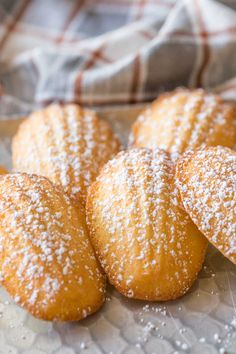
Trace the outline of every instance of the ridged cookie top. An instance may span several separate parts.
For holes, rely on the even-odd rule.
[[[80,197],[84,200],[87,192],[87,188],[98,174],[100,168],[112,157],[119,151],[120,145],[118,140],[107,123],[99,119],[94,112],[80,107],[78,105],[70,104],[62,106],[54,104],[41,111],[33,113],[26,121],[22,123],[13,141],[13,161],[14,169],[18,171],[34,173],[45,176],[57,184],[61,185],[67,193],[76,197]]]
[[[125,295],[141,299],[154,300],[166,300],[175,298],[185,293],[192,283],[203,262],[206,246],[206,240],[198,231],[186,213],[178,205],[178,192],[174,182],[174,166],[167,153],[158,149],[153,151],[146,149],[131,149],[120,153],[103,168],[99,176],[90,188],[87,201],[87,209],[88,223],[91,233],[91,237],[94,248],[111,282]]]
[[[173,154],[180,154],[189,149],[193,149],[202,145],[213,146],[220,145],[232,147],[236,144],[236,109],[230,104],[224,103],[219,96],[206,92],[201,89],[194,90],[182,89],[177,90],[160,96],[159,98],[152,103],[151,107],[142,113],[134,124],[132,129],[132,133],[130,139],[130,145],[137,147],[161,148]]]
[[[179,160],[177,168],[177,175],[178,183],[184,207],[191,217],[197,226],[210,241],[226,256],[236,265],[236,152],[230,149],[219,146],[190,152],[187,153]]]
[[[88,236],[83,208],[78,208],[67,195],[45,178],[34,175],[21,174],[5,175],[0,178],[0,265],[1,281],[15,300],[37,317],[49,320],[75,320],[85,317],[101,305],[104,297],[104,280],[92,249]]]

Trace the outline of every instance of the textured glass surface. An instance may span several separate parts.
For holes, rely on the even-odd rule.
[[[210,246],[203,270],[194,285],[187,295],[176,301],[165,303],[151,303],[129,300],[118,294],[111,286],[108,290],[108,298],[103,308],[96,314],[78,323],[53,323],[37,320],[15,304],[9,297],[4,290],[0,288],[0,354],[73,354],[77,353],[92,354],[108,353],[119,354],[139,354],[143,353],[152,354],[187,353],[198,354],[236,353],[236,267]],[[10,136],[18,126],[16,122],[2,122],[0,124],[0,164],[6,164],[10,168]],[[104,114],[110,121],[116,116],[115,128],[124,138],[127,133],[127,128],[133,118],[134,112],[125,111],[109,111]]]

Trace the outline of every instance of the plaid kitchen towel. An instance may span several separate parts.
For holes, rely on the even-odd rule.
[[[21,114],[52,101],[74,101],[80,104],[93,106],[131,104],[149,101],[155,98],[160,91],[173,89],[177,86],[202,87],[215,91],[230,99],[236,99],[236,0],[0,0],[0,115]]]

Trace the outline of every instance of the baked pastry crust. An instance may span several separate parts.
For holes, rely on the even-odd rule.
[[[174,165],[171,160],[168,153],[162,150],[136,149],[132,149],[120,153],[112,160],[107,163],[96,180],[89,189],[87,200],[87,220],[90,231],[90,236],[96,253],[111,283],[124,295],[133,298],[154,301],[162,301],[174,299],[186,293],[193,283],[203,264],[206,248],[208,243],[206,239],[198,230],[184,210],[179,207],[178,193],[174,180]]]
[[[13,154],[13,166],[15,171],[34,173],[45,176],[58,185],[61,185],[65,191],[79,199],[83,202],[86,197],[88,187],[95,178],[103,165],[119,151],[120,147],[120,143],[107,122],[99,119],[93,111],[82,109],[80,106],[73,104],[62,105],[54,104],[40,111],[32,113],[30,117],[21,124],[17,133],[13,140],[12,150]]]
[[[24,174],[3,175],[0,180],[0,256],[1,282],[14,299],[36,317],[46,320],[72,321],[79,320],[96,311],[104,303],[105,291],[105,281],[89,240],[85,218],[84,209],[72,200],[59,188],[55,186],[46,178],[34,175]]]
[[[176,175],[183,204],[187,212],[199,229],[217,249],[227,257],[236,265],[236,152],[228,148],[218,146],[185,153],[178,162],[177,166]]]
[[[130,136],[130,146],[136,147],[161,148],[177,156],[187,150],[197,148],[202,145],[209,146],[215,146],[220,145],[232,148],[236,143],[236,109],[232,104],[226,103],[218,96],[207,92],[202,89],[192,90],[181,88],[159,96],[138,118],[132,128],[132,132]]]
[[[0,175],[3,175],[8,173],[7,169],[3,166],[1,164],[0,167]]]

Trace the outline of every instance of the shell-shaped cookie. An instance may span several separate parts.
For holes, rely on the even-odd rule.
[[[119,151],[120,147],[119,141],[112,131],[107,122],[99,119],[93,111],[83,109],[79,106],[74,104],[61,105],[53,104],[41,111],[35,112],[25,121],[21,125],[13,141],[12,152],[13,150],[13,162],[14,170],[20,172],[27,172],[34,173],[45,176],[55,183],[62,186],[66,192],[78,198],[85,199],[88,187],[98,174],[100,168]]]
[[[178,192],[174,182],[174,166],[168,154],[162,150],[136,149],[131,149],[120,153],[103,168],[99,176],[89,189],[87,201],[87,218],[91,240],[97,255],[110,281],[120,292],[129,297],[151,301],[174,299],[182,295],[190,288],[202,266],[204,260],[207,243],[206,239],[198,230],[184,210],[178,206]]]
[[[221,146],[233,147],[236,143],[236,111],[234,106],[228,103],[224,103],[219,96],[206,92],[201,89],[194,90],[182,89],[178,89],[172,92],[164,94],[154,101],[151,106],[142,113],[132,127],[132,132],[130,138],[130,145],[136,147],[161,148],[173,154],[180,154],[189,149],[193,149],[203,145],[210,146],[223,145]]]
[[[199,229],[208,239],[212,244],[236,265],[236,152],[228,148],[219,146],[187,152],[182,156],[178,162],[176,174],[179,188],[183,204],[187,212]]]
[[[0,165],[0,175],[3,175],[8,173],[8,172],[4,166]]]
[[[2,283],[14,299],[36,317],[46,320],[60,320],[65,321],[81,319],[94,312],[102,305],[104,298],[105,281],[89,240],[85,218],[84,208],[80,208],[69,196],[47,179],[36,175],[18,174],[1,176],[0,181],[0,269]]]

